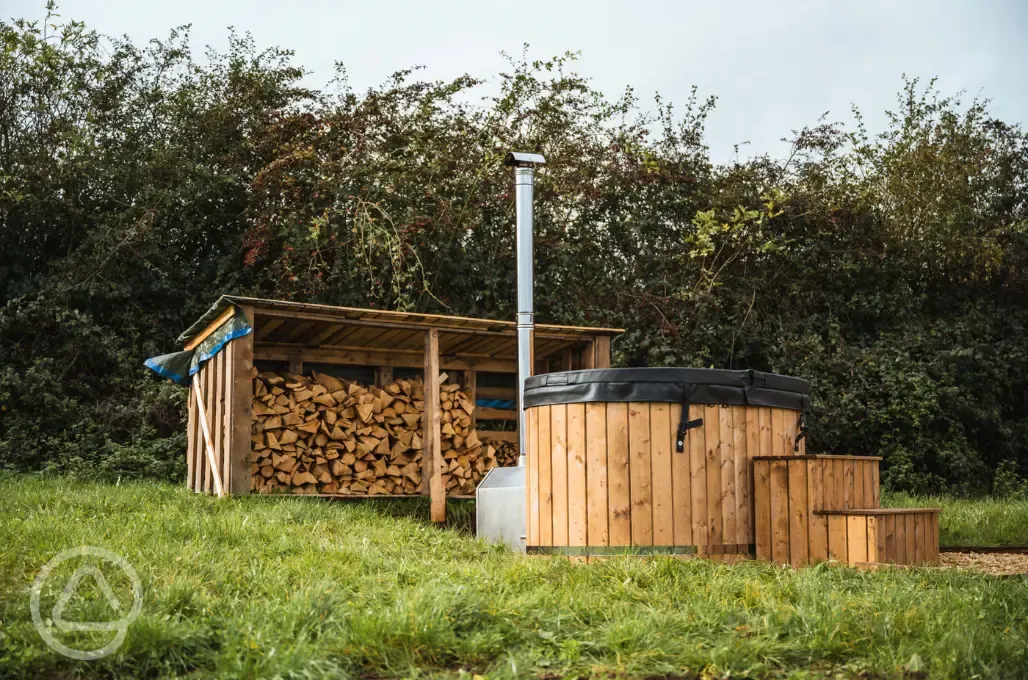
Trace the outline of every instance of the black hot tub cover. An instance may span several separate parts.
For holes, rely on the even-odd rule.
[[[658,402],[745,405],[784,408],[806,411],[810,404],[810,387],[807,381],[793,377],[750,370],[735,370],[688,368],[621,368],[617,369],[593,369],[542,374],[528,378],[525,383],[524,408],[547,405],[594,402]]]

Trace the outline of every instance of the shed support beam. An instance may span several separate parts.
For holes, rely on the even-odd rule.
[[[430,516],[432,522],[446,522],[446,507],[445,488],[442,476],[440,392],[439,334],[437,328],[425,332],[424,375],[424,409],[422,418],[423,428],[423,484],[428,484],[430,499]]]
[[[229,493],[233,495],[248,495],[250,490],[249,458],[251,446],[250,434],[252,415],[253,383],[254,335],[251,333],[233,340],[230,344],[231,352],[229,356],[227,380],[230,386],[230,395],[228,401],[228,421],[225,426],[230,428],[230,444],[228,454],[230,458],[228,488]],[[242,306],[247,320],[252,326],[254,322],[254,315],[252,306]]]
[[[582,369],[591,369],[595,367],[595,342],[591,341],[583,348],[580,354],[580,365]]]
[[[383,366],[421,368],[424,362],[421,351],[408,352],[401,351],[349,349],[311,348],[302,350],[302,359],[307,362],[366,366]],[[444,370],[471,370],[516,373],[516,362],[512,360],[481,358],[460,358],[439,356],[440,368]],[[274,361],[288,361],[296,352],[297,346],[268,343],[258,343],[254,349],[256,359]]]
[[[611,368],[611,338],[608,336],[597,336],[593,342],[594,348],[594,368]]]

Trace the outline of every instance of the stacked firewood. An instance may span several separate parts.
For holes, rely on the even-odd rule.
[[[374,495],[419,493],[422,485],[424,387],[421,379],[398,380],[382,388],[365,386],[315,372],[311,377],[265,372],[255,376],[251,448],[251,489],[263,493]],[[446,373],[441,375],[440,399],[441,443],[444,482],[450,495],[471,494],[487,470],[496,466],[517,464],[509,444],[482,443],[471,426],[474,405],[457,385],[445,383]]]

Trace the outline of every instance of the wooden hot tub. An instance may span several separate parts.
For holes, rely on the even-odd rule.
[[[625,553],[656,554],[754,555],[752,457],[803,455],[802,416],[810,404],[809,384],[801,379],[752,371],[668,368],[580,370],[540,375],[527,379],[525,393],[527,448],[527,515],[526,548],[529,553],[566,555],[579,558]]]

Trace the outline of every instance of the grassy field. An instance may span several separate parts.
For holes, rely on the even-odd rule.
[[[824,566],[796,571],[752,563],[726,568],[703,560],[621,559],[584,567],[550,559],[528,559],[474,540],[461,531],[434,528],[419,519],[420,508],[251,497],[222,502],[163,484],[104,485],[19,477],[0,480],[0,677],[461,677],[582,677],[823,678],[1014,678],[1028,676],[1028,580],[931,569],[867,572]],[[138,571],[144,591],[142,612],[118,652],[99,661],[73,661],[48,650],[33,627],[29,611],[29,588],[43,564],[61,549],[85,544],[104,547],[124,556]],[[68,606],[65,620],[111,619],[92,585]],[[47,581],[41,611],[48,612],[72,569],[70,564]],[[63,633],[61,641],[103,645],[113,633]],[[125,609],[132,598],[124,579],[111,578]]]
[[[960,499],[928,496],[914,497],[903,494],[887,494],[883,499],[883,505],[891,507],[940,507],[944,510],[940,515],[940,544],[944,546],[1028,546],[1028,498],[992,499]]]

